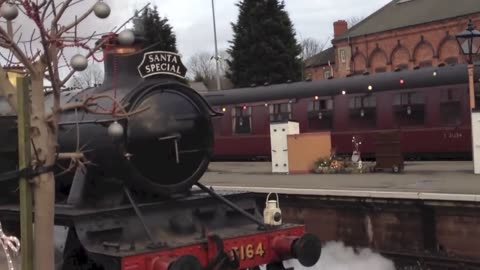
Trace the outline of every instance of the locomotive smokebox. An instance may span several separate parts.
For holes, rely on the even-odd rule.
[[[62,152],[75,151],[77,145],[83,145],[87,148],[86,158],[96,165],[88,167],[87,179],[89,183],[98,183],[108,179],[118,179],[130,188],[143,194],[166,196],[186,192],[197,182],[207,169],[213,150],[213,128],[211,118],[218,115],[198,93],[189,87],[185,80],[186,68],[182,63],[179,54],[158,50],[155,45],[142,50],[143,40],[137,37],[133,45],[125,46],[119,44],[115,35],[105,36],[108,40],[103,47],[104,51],[105,81],[100,87],[86,89],[68,99],[66,103],[90,100],[89,110],[76,112],[72,111],[63,112],[60,118],[60,128],[59,144]],[[112,136],[112,123],[123,125],[114,129],[124,131]],[[97,194],[104,191],[94,189]]]

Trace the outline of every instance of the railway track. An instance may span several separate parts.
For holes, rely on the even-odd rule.
[[[397,252],[383,251],[385,252],[381,252],[382,255],[394,261],[396,266],[397,270],[465,270],[480,270],[480,260],[471,259],[463,258],[453,257],[446,255],[422,254],[416,254]]]

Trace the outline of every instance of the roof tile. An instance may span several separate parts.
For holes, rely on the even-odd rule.
[[[343,35],[336,38],[335,40],[341,40],[349,37],[353,37],[382,32],[395,29],[421,24],[473,14],[480,13],[480,0],[393,0],[351,28]]]

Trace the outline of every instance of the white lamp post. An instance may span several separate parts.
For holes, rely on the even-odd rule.
[[[217,42],[216,23],[215,15],[214,0],[211,1],[212,7],[213,22],[214,34],[215,52],[215,57],[214,57],[216,64],[216,76],[217,90],[221,90],[220,74],[219,67],[219,59]]]
[[[469,90],[469,95],[471,118],[472,140],[472,151],[474,166],[474,170],[475,174],[480,174],[480,165],[477,161],[478,158],[480,158],[480,149],[477,151],[480,141],[478,137],[480,136],[480,113],[474,112],[472,111],[475,107],[474,70],[473,57],[479,53],[480,47],[478,42],[480,39],[480,31],[475,30],[475,26],[473,24],[471,20],[470,20],[465,31],[461,32],[456,35],[456,38],[461,49],[463,54],[468,56],[468,68]]]

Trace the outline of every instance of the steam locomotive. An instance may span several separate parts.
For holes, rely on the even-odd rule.
[[[65,108],[70,104],[81,102],[87,107],[62,111],[59,120],[59,152],[72,152],[81,148],[92,165],[67,173],[63,169],[69,165],[57,161],[55,225],[60,232],[65,229],[64,234],[58,234],[57,269],[185,270],[190,269],[244,269],[266,265],[270,269],[279,269],[283,260],[295,258],[304,266],[313,266],[320,258],[321,244],[318,238],[305,232],[303,225],[283,224],[280,210],[269,200],[266,205],[274,206],[260,213],[256,197],[247,193],[218,193],[198,182],[207,169],[212,154],[214,139],[212,118],[221,114],[212,109],[206,100],[187,85],[184,79],[186,69],[177,54],[157,50],[155,45],[143,49],[143,40],[138,37],[132,46],[122,46],[116,38],[110,38],[103,44],[105,72],[105,82],[100,86],[77,91],[64,91],[61,97],[61,106]],[[16,118],[3,98],[0,102],[0,177],[16,170],[17,151],[16,144]],[[18,235],[19,222],[18,193],[18,179],[10,179],[0,181],[0,219],[3,225]],[[45,105],[47,109],[52,107],[52,96],[47,95]]]

